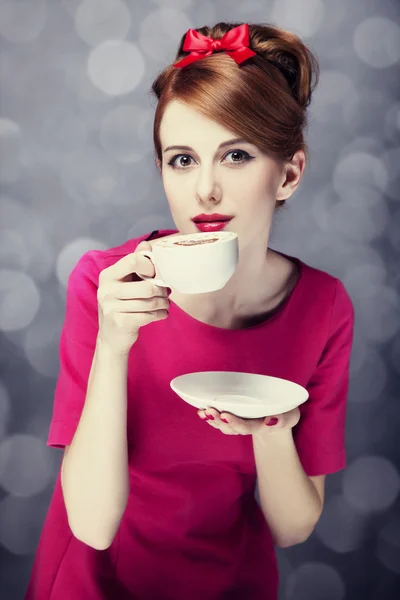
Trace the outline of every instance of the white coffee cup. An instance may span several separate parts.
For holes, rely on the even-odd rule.
[[[174,288],[179,292],[189,294],[205,293],[215,291],[224,287],[234,273],[239,259],[238,237],[236,233],[219,231],[214,233],[198,233],[167,237],[159,241],[152,242],[152,251],[143,250],[139,252],[151,260],[155,268],[155,277],[139,276],[145,280],[150,279],[158,286]]]

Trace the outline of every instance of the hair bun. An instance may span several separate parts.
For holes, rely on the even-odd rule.
[[[304,44],[298,36],[286,30],[276,27],[264,25],[249,25],[252,49],[263,59],[274,65],[284,76],[291,90],[294,97],[304,109],[310,104],[312,93],[318,82],[319,76],[319,63],[312,53]]]

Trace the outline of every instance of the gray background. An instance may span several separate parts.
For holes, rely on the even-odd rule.
[[[1,598],[8,600],[23,598],[62,453],[45,447],[58,369],[58,342],[65,309],[66,278],[81,255],[89,249],[109,247],[157,228],[174,228],[153,156],[152,127],[155,103],[148,90],[159,70],[174,59],[180,37],[189,28],[226,21],[274,23],[299,33],[317,54],[321,65],[321,81],[310,110],[309,140],[311,159],[299,189],[275,221],[271,246],[341,278],[353,299],[356,311],[355,343],[352,357],[347,430],[348,468],[328,478],[325,511],[313,535],[305,544],[277,551],[281,575],[281,600],[395,599],[400,575],[399,461],[400,287],[400,180],[400,107],[398,91],[400,48],[399,6],[396,0],[285,0],[274,1],[106,0],[0,1],[0,137],[1,151],[0,174],[0,555]]]

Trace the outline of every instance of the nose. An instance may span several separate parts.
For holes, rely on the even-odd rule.
[[[221,187],[216,179],[215,175],[212,169],[207,170],[203,170],[199,175],[196,187],[196,196],[198,201],[202,204],[206,205],[211,204],[215,204],[220,202],[222,198],[222,192]]]

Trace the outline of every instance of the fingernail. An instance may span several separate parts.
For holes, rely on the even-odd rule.
[[[172,293],[172,289],[168,287],[167,288],[167,292],[168,296]]]
[[[227,423],[229,422],[225,419],[221,417],[221,420],[226,423]]]
[[[211,415],[207,415],[206,413],[206,419],[209,420],[214,420],[214,417]]]
[[[268,426],[273,426],[277,424],[278,422],[278,418],[271,418],[267,423]]]

